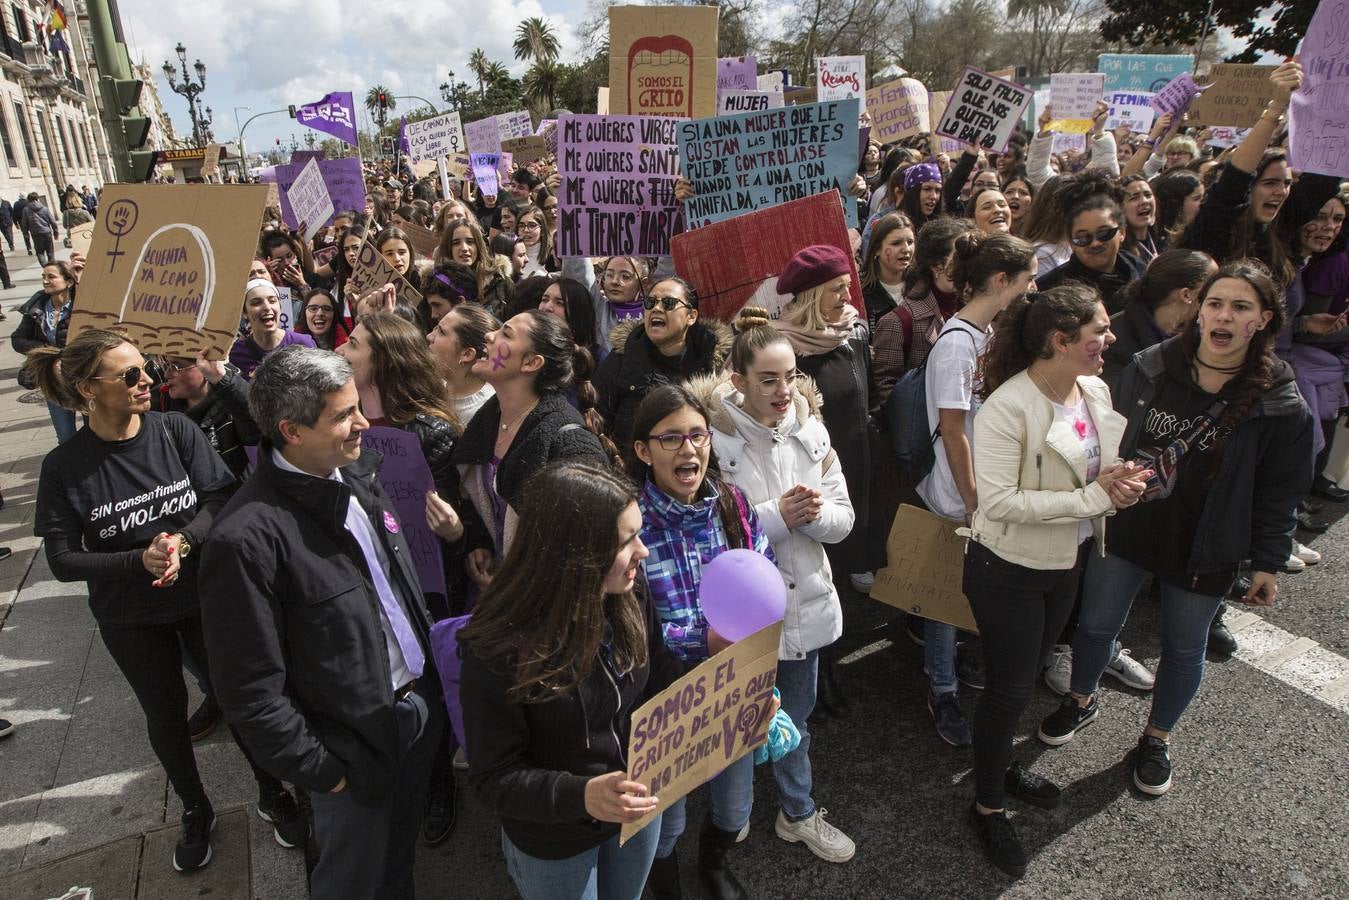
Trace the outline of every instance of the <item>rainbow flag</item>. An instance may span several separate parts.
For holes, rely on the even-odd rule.
[[[66,13],[62,4],[59,0],[51,0],[50,6],[51,12],[51,17],[49,23],[49,29],[54,32],[64,30],[68,27]]]

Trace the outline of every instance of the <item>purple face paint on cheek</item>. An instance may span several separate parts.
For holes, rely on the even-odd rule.
[[[1255,322],[1251,321],[1246,324],[1244,330],[1245,338],[1249,341],[1257,331],[1257,326]]]
[[[1103,341],[1099,340],[1092,340],[1087,342],[1085,349],[1088,353],[1093,355],[1099,352],[1103,345]]]
[[[509,345],[499,343],[496,352],[491,361],[493,372],[505,367],[506,361],[511,357],[511,349]]]

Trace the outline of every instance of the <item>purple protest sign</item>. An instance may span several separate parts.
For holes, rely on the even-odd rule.
[[[358,157],[337,159],[319,159],[317,164],[328,190],[336,214],[345,211],[364,210],[365,190],[361,161]],[[282,216],[289,227],[296,228],[298,224],[288,198],[288,191],[302,170],[302,165],[293,164],[273,167],[272,173],[265,172],[261,180],[274,181],[278,184]],[[331,224],[331,219],[323,224]]]
[[[326,95],[318,101],[296,107],[296,119],[300,124],[333,136],[353,146],[358,146],[353,96],[350,92],[334,92]]]
[[[1170,114],[1174,119],[1183,116],[1200,92],[1200,88],[1196,85],[1189,73],[1181,73],[1165,85],[1151,100],[1151,106],[1161,115]]]
[[[1349,33],[1342,4],[1328,0],[1321,0],[1305,34],[1300,53],[1304,74],[1303,86],[1291,96],[1289,114],[1289,163],[1293,169],[1349,179],[1349,129],[1345,115],[1345,98],[1349,96]]]
[[[498,170],[500,159],[500,153],[470,153],[470,165],[474,179],[483,195],[493,196],[498,195],[500,188],[500,176]]]
[[[434,480],[417,437],[413,433],[394,427],[376,426],[362,433],[362,451],[378,451],[383,457],[379,473],[381,485],[397,513],[399,527],[413,559],[423,592],[445,594],[446,586],[441,541],[426,523],[426,495],[435,489]]]
[[[741,57],[719,58],[717,62],[717,87],[719,91],[728,90],[757,90],[757,58],[753,54]]]
[[[606,257],[616,255],[668,256],[671,237],[684,229],[683,213],[674,198],[674,184],[678,174],[677,119],[664,117],[561,115],[558,128],[559,214],[558,238],[560,255],[571,257]]]

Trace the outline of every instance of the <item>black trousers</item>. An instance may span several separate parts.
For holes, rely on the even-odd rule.
[[[1067,570],[1036,570],[1008,562],[975,541],[968,542],[964,566],[963,589],[979,629],[984,654],[986,683],[977,708],[973,731],[977,801],[986,808],[999,809],[1004,805],[1004,778],[1011,759],[1013,737],[1033,691],[1042,661],[1061,631],[1073,605],[1086,555],[1093,542],[1088,540],[1079,551],[1075,566]]]
[[[187,653],[198,670],[207,671],[207,658],[199,617],[176,622],[152,625],[120,626],[100,626],[100,635],[106,647],[133,690],[145,715],[149,740],[176,793],[186,809],[207,799],[196,763],[188,723],[188,693],[183,674],[183,652]],[[284,787],[279,780],[258,768],[231,728],[231,732],[253,771],[261,792],[274,792]]]

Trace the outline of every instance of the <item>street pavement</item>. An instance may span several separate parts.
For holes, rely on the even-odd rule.
[[[1338,898],[1349,896],[1346,790],[1349,779],[1349,627],[1344,612],[1349,570],[1349,508],[1329,506],[1325,516],[1337,520],[1326,535],[1301,537],[1326,556],[1322,564],[1283,578],[1279,604],[1271,609],[1233,611],[1243,649],[1233,660],[1211,664],[1201,692],[1172,739],[1176,786],[1164,798],[1146,798],[1131,787],[1125,758],[1147,718],[1147,696],[1107,681],[1099,720],[1062,748],[1048,749],[1032,738],[1035,727],[1058,703],[1046,689],[1037,692],[1017,740],[1017,756],[1065,788],[1064,805],[1052,812],[1010,806],[1032,860],[1026,877],[1013,883],[986,864],[965,820],[973,789],[970,751],[951,749],[937,738],[926,709],[921,649],[886,627],[895,611],[848,591],[841,680],[851,701],[851,716],[811,728],[816,801],[858,845],[853,862],[831,865],[774,836],[775,786],[769,772],[759,767],[751,834],[730,859],[755,898],[1181,897]],[[149,747],[137,702],[98,639],[82,585],[55,582],[31,532],[36,481],[42,457],[55,443],[45,410],[12,380],[19,361],[6,340],[17,319],[12,311],[38,287],[38,267],[22,250],[8,254],[17,289],[0,294],[8,318],[0,329],[0,464],[0,542],[16,552],[0,565],[0,715],[17,723],[16,733],[0,742],[0,899],[37,900],[60,896],[74,881],[50,882],[75,871],[95,885],[96,897],[303,898],[306,894],[302,855],[278,847],[254,812],[255,790],[248,769],[223,728],[197,746],[199,766],[222,821],[211,866],[188,877],[171,871],[169,854],[181,809]],[[447,844],[418,852],[418,895],[429,898],[508,898],[516,895],[506,874],[495,819],[470,797],[460,772],[459,825]],[[1155,601],[1140,599],[1123,635],[1135,657],[1154,668],[1159,654]],[[687,897],[696,897],[696,832],[707,803],[701,789],[690,798],[689,834],[679,844]],[[978,693],[965,691],[962,704],[972,716]]]

